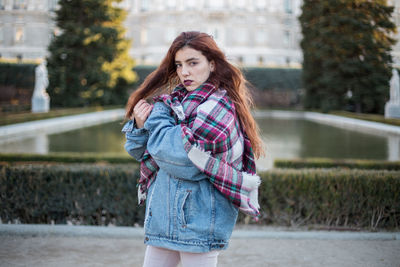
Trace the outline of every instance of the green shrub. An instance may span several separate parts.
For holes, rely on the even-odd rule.
[[[296,169],[307,168],[336,168],[361,169],[389,170],[400,170],[400,161],[389,161],[371,160],[349,159],[339,159],[317,158],[310,158],[306,159],[276,159],[274,162],[274,167],[279,168],[292,168]]]
[[[1,86],[12,86],[18,88],[24,88],[29,89],[33,92],[34,85],[35,81],[35,69],[38,64],[30,63],[16,63],[0,62],[0,82]]]
[[[117,163],[115,164],[129,163],[136,164],[136,162],[130,155],[122,156],[118,154],[84,153],[63,152],[61,153],[53,153],[44,155],[40,154],[18,154],[8,153],[0,154],[0,162],[52,162],[75,163],[96,163],[100,162],[109,163]]]
[[[301,76],[302,70],[297,68],[272,68],[252,67],[242,68],[242,70],[247,80],[256,88],[260,90],[290,90],[295,91],[302,88],[302,81]],[[140,66],[135,66],[134,70],[137,74],[139,78],[137,85],[140,85],[149,74],[156,69],[156,66],[148,66],[142,65]]]
[[[138,79],[136,83],[135,82],[135,87],[139,87],[143,82],[148,75],[155,70],[156,70],[157,66],[147,65],[138,65],[133,68],[134,72],[136,72]]]
[[[35,70],[36,64],[22,63],[0,62],[0,112],[16,112],[29,110],[31,105],[31,98],[33,93],[35,80]]]
[[[302,83],[301,76],[302,70],[297,68],[274,68],[252,67],[242,69],[244,75],[250,84],[249,86],[254,100],[254,104],[258,107],[281,107],[279,108],[286,107],[301,106],[301,94],[300,90],[302,87]],[[156,66],[136,66],[134,70],[140,78],[136,84],[138,87],[150,73],[156,69]]]
[[[103,225],[112,224],[129,226],[137,224],[143,224],[144,208],[137,205],[137,192],[136,183],[139,176],[138,165],[132,164],[115,165],[75,164],[51,164],[21,165],[1,164],[0,169],[0,217],[3,222],[11,222],[18,220],[23,223],[64,223],[70,221],[76,224]],[[259,193],[259,198],[261,209],[260,224],[271,224],[287,226],[318,225],[340,227],[354,227],[368,229],[400,229],[400,171],[359,170],[329,169],[304,169],[300,170],[276,169],[271,171],[261,173],[262,182]],[[239,221],[243,222],[246,218],[241,214]]]
[[[400,171],[359,170],[327,169],[307,169],[297,170],[277,169],[261,174],[262,182],[259,194],[262,211],[261,222],[282,225],[307,225],[318,224],[328,226],[341,226],[374,229],[380,228],[393,229],[399,229],[400,225]]]
[[[60,223],[64,224],[69,221],[75,224],[98,225],[107,225],[111,223],[117,225],[133,225],[137,222],[143,222],[144,210],[137,205],[137,190],[136,185],[138,176],[137,165],[80,165],[76,164],[56,165],[18,165],[12,166],[2,164],[0,168],[0,216],[3,222],[18,220],[22,223]]]
[[[297,68],[273,68],[251,67],[241,69],[243,73],[248,81],[255,87],[260,90],[283,90],[296,91],[302,88],[302,80],[301,76],[302,74],[302,70]]]

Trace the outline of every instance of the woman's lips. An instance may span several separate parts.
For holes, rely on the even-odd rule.
[[[190,86],[193,81],[191,80],[184,80],[184,85],[186,86]]]

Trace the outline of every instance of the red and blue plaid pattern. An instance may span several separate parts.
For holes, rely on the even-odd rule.
[[[170,106],[177,116],[177,123],[181,125],[184,147],[191,161],[203,172],[209,177],[211,183],[236,206],[245,213],[254,216],[259,216],[257,199],[252,201],[250,192],[258,189],[259,181],[254,188],[245,187],[249,183],[244,181],[255,174],[255,164],[254,157],[250,142],[245,133],[241,129],[235,113],[234,105],[228,97],[225,90],[217,90],[212,84],[206,83],[196,90],[189,92],[181,85],[177,87],[171,95],[163,95],[155,98],[154,101],[161,101]],[[145,194],[158,170],[157,164],[146,151],[141,164],[141,177],[139,183],[141,193]],[[234,151],[234,145],[244,148],[239,153]],[[184,116],[178,115],[183,110]]]

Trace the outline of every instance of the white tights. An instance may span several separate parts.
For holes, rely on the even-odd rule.
[[[217,260],[219,253],[218,251],[213,251],[205,253],[194,253],[175,251],[157,247],[151,246],[147,246],[145,254],[144,262],[143,267],[176,267],[180,261],[183,267],[217,267]]]

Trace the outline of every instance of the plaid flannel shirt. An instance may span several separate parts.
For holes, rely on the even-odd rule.
[[[250,142],[245,133],[241,129],[235,113],[234,105],[228,98],[225,90],[217,90],[212,84],[206,83],[196,90],[189,92],[180,84],[171,95],[164,95],[153,98],[157,101],[162,101],[172,109],[182,130],[182,137],[184,148],[193,164],[208,176],[211,183],[226,197],[243,212],[254,217],[259,216],[258,193],[258,188],[260,184],[260,179],[256,174],[254,156]],[[146,150],[141,163],[141,176],[139,182],[139,193],[141,203],[145,199],[146,193],[158,170],[158,166]]]

